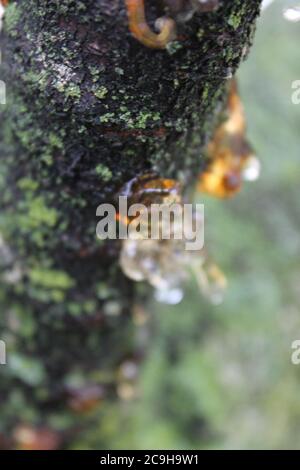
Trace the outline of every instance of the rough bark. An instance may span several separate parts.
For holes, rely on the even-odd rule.
[[[77,427],[90,426],[94,418],[76,414],[70,405],[70,390],[81,390],[89,386],[102,386],[97,400],[115,398],[119,367],[125,359],[140,357],[136,350],[136,327],[132,307],[137,297],[148,291],[146,286],[135,285],[122,274],[118,265],[119,242],[100,243],[95,236],[97,206],[103,202],[110,202],[123,184],[135,176],[149,171],[181,180],[187,190],[193,187],[196,176],[203,166],[203,149],[210,136],[226,95],[227,80],[246,56],[253,37],[260,1],[224,0],[216,12],[195,15],[190,21],[179,25],[179,39],[163,50],[152,50],[137,42],[129,32],[124,0],[16,0],[7,8],[1,42],[4,59],[0,75],[7,85],[7,107],[1,107],[1,130],[0,180],[1,196],[0,230],[4,241],[1,246],[0,337],[7,342],[8,366],[1,369],[0,389],[2,406],[0,430],[8,436],[22,420],[34,426],[48,426],[59,431],[70,441]],[[162,13],[161,2],[147,1],[150,25]]]

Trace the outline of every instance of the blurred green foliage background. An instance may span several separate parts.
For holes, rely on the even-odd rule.
[[[249,58],[239,72],[240,89],[248,119],[249,137],[262,163],[262,175],[259,182],[246,185],[241,194],[229,202],[205,198],[206,222],[206,246],[228,277],[229,285],[224,304],[215,307],[207,303],[199,294],[196,285],[189,284],[184,302],[175,307],[166,307],[154,302],[152,309],[155,316],[155,329],[152,333],[147,358],[142,370],[139,387],[140,398],[132,402],[102,409],[98,424],[86,436],[86,442],[78,442],[78,447],[99,448],[99,442],[106,442],[110,448],[153,448],[157,449],[210,448],[300,448],[300,367],[291,364],[291,342],[300,338],[300,207],[299,191],[300,179],[300,106],[291,104],[292,82],[300,78],[300,23],[289,23],[283,18],[282,9],[296,3],[277,0],[262,16],[259,22],[255,44]]]

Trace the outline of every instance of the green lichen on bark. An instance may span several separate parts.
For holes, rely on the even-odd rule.
[[[110,202],[120,187],[131,178],[148,171],[183,180],[186,189],[191,187],[203,164],[202,150],[210,136],[226,95],[227,80],[236,70],[251,44],[260,1],[245,2],[241,0],[225,1],[216,12],[194,16],[190,22],[179,25],[179,39],[162,52],[148,49],[134,39],[129,32],[124,0],[18,0],[11,3],[6,12],[1,42],[4,57],[0,76],[7,82],[8,96],[7,106],[1,110],[1,138],[0,178],[1,200],[0,231],[4,240],[1,246],[1,337],[7,341],[9,364],[1,373],[1,395],[6,405],[1,417],[0,432],[12,431],[20,418],[35,425],[46,424],[64,433],[83,421],[66,407],[66,391],[70,383],[103,383],[107,397],[115,397],[115,372],[122,360],[135,354],[135,328],[130,309],[137,295],[135,286],[121,274],[118,264],[119,242],[101,243],[95,237],[96,207],[103,202]],[[163,12],[157,2],[149,2],[149,23]]]

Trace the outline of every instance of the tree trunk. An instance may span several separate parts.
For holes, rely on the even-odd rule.
[[[225,99],[228,81],[246,55],[252,40],[261,1],[224,0],[216,11],[196,14],[189,21],[178,23],[178,39],[161,50],[149,49],[130,34],[124,0],[12,0],[6,10],[1,40],[3,59],[0,76],[7,86],[7,106],[1,106],[1,146],[0,173],[1,203],[0,227],[1,283],[0,293],[1,319],[0,337],[7,345],[7,366],[1,368],[1,401],[6,404],[1,416],[0,431],[10,438],[6,446],[38,446],[37,442],[22,444],[20,424],[44,431],[44,447],[68,446],[80,428],[90,427],[98,415],[94,413],[83,414],[104,400],[114,399],[125,394],[131,380],[122,364],[138,363],[143,353],[137,350],[136,334],[138,321],[133,305],[147,294],[148,286],[133,283],[122,274],[118,264],[120,245],[119,241],[101,242],[95,236],[97,206],[104,202],[111,202],[124,184],[137,175],[152,172],[160,176],[181,180],[186,190],[194,185],[196,176],[203,167],[203,148],[210,138]],[[163,14],[162,1],[146,1],[149,25],[154,29],[154,20]]]

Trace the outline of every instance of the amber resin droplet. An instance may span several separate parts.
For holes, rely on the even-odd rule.
[[[231,80],[230,89],[227,106],[227,119],[217,129],[212,140],[207,147],[208,163],[206,171],[200,176],[198,187],[199,191],[218,197],[223,198],[231,197],[241,189],[243,181],[253,181],[258,178],[260,171],[260,163],[254,155],[253,151],[246,138],[246,123],[244,111],[238,92],[236,80]]]
[[[185,228],[182,232],[182,219],[174,217],[170,224],[170,215],[167,211],[162,213],[160,218],[147,218],[145,222],[138,218],[129,221],[130,225],[139,224],[139,236],[123,240],[120,258],[120,266],[127,277],[137,282],[146,281],[155,289],[155,297],[158,301],[170,304],[179,303],[183,297],[182,287],[191,275],[191,270],[195,274],[202,292],[214,302],[218,303],[216,299],[221,297],[218,293],[218,285],[216,281],[216,289],[212,288],[214,284],[210,278],[210,270],[206,261],[207,256],[204,250],[200,248],[195,251],[186,250],[186,234],[191,233],[191,229],[197,219],[199,228],[204,222],[202,216],[196,213],[190,218],[184,218]],[[151,215],[154,209],[150,204],[163,204],[171,207],[175,203],[183,209],[184,200],[182,196],[182,185],[175,180],[159,178],[149,174],[132,180],[123,188],[120,194],[128,198],[129,203],[141,203]],[[170,231],[167,240],[163,236],[163,228],[164,222],[168,223]],[[157,233],[158,237],[153,237],[153,232]],[[153,227],[153,223],[158,226]]]
[[[161,178],[152,173],[148,173],[137,177],[129,181],[120,191],[119,195],[126,196],[131,203],[141,203],[147,206],[154,203],[168,203],[179,202],[181,201],[182,185],[177,180],[165,178]]]

